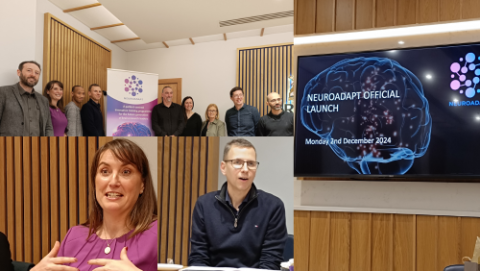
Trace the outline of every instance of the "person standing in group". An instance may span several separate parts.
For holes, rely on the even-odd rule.
[[[41,71],[40,64],[34,61],[23,61],[19,66],[17,71],[20,81],[16,84],[9,86],[0,87],[0,136],[53,136],[54,134],[51,119],[48,99],[43,96],[34,90],[34,87],[38,82]]]
[[[184,130],[185,124],[185,114],[181,106],[173,102],[173,89],[169,86],[165,86],[162,90],[162,103],[158,104],[153,108],[152,113],[152,128],[156,136],[180,136]]]
[[[66,136],[66,131],[68,122],[65,113],[63,98],[63,83],[59,81],[54,80],[47,83],[47,84],[43,92],[43,96],[44,96],[49,100],[51,120],[54,132],[54,136]]]
[[[185,120],[186,124],[181,136],[199,136],[201,131],[202,124],[202,120],[200,115],[194,112],[193,113],[194,103],[193,98],[189,96],[186,96],[182,101],[182,105],[181,105],[185,113]]]
[[[256,136],[256,129],[260,116],[258,111],[255,107],[244,104],[244,93],[242,87],[234,87],[230,92],[230,98],[234,103],[234,107],[226,111],[225,121],[227,126],[228,136]]]
[[[81,119],[83,130],[83,136],[105,136],[104,128],[103,123],[103,116],[100,107],[100,100],[102,97],[102,92],[101,87],[97,84],[92,84],[89,88],[89,92],[90,100],[85,104],[83,106],[81,110]]]
[[[206,112],[205,113],[206,120],[203,122],[201,130],[201,136],[225,136],[225,123],[220,120],[219,119],[219,115],[218,108],[216,104],[210,104],[207,108]]]
[[[80,108],[85,96],[85,92],[83,86],[77,85],[72,88],[71,96],[72,94],[72,101],[66,105],[65,109],[65,113],[68,121],[67,130],[67,136],[83,136],[83,130],[82,125]]]
[[[293,113],[283,111],[282,106],[282,98],[277,92],[273,92],[267,95],[266,103],[271,109],[268,114],[260,118],[257,129],[257,136],[293,136],[293,131],[294,127],[293,122]]]

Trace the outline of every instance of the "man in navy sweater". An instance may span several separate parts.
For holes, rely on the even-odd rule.
[[[279,270],[287,235],[285,219],[285,211],[283,203],[279,198],[261,190],[257,190],[253,182],[259,164],[256,160],[256,150],[250,142],[244,139],[234,139],[225,146],[221,170],[228,180],[219,191],[211,192],[198,198],[193,214],[192,221],[191,251],[188,261],[188,266],[235,267],[246,267],[264,269]]]

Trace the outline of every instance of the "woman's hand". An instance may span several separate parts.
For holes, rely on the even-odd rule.
[[[31,269],[31,271],[78,271],[78,268],[66,266],[62,264],[65,264],[77,262],[77,259],[73,257],[56,257],[58,253],[61,244],[57,241],[52,249],[36,266]]]
[[[128,258],[127,253],[128,247],[124,247],[121,252],[120,255],[120,260],[104,259],[96,259],[90,260],[89,259],[88,264],[93,265],[100,265],[101,267],[96,268],[92,271],[142,271],[136,267]]]

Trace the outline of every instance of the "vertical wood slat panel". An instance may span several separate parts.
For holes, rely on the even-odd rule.
[[[82,85],[87,91],[89,85],[95,83],[99,84],[104,91],[106,88],[106,69],[111,67],[111,50],[86,36],[50,14],[45,14],[45,31],[44,36],[46,40],[44,43],[44,69],[48,71],[44,76],[44,85],[52,80],[58,80],[64,83],[64,105],[68,104],[72,99],[70,90],[75,85]],[[83,103],[89,102],[88,92],[87,96]],[[103,100],[101,100],[101,108],[104,108]]]
[[[24,261],[28,262],[32,262],[33,258],[33,252],[32,245],[33,247],[32,232],[33,232],[32,225],[32,159],[31,138],[27,137],[23,137],[21,143],[23,151],[23,157],[22,161],[23,167],[23,199],[24,209],[23,207],[24,215],[24,243],[23,245],[24,249]]]
[[[445,267],[452,264],[461,264],[461,256],[471,256],[477,236],[480,236],[480,218],[439,216],[378,214],[344,213],[335,213],[315,211],[294,211],[295,239],[295,255],[296,263],[301,270],[393,270],[397,271],[410,270],[441,270]],[[337,262],[332,262],[334,258]]]
[[[50,208],[50,179],[49,162],[50,158],[49,151],[49,142],[48,137],[40,137],[40,152],[41,184],[41,201],[42,239],[42,249],[41,256],[48,254],[51,246],[51,230],[50,232],[51,226],[50,217],[51,213]]]
[[[170,137],[171,151],[169,159],[170,159],[169,177],[170,187],[169,195],[168,222],[168,244],[167,248],[168,250],[167,257],[175,260],[175,232],[176,228],[175,221],[176,209],[175,209],[177,182],[177,158],[178,150],[177,145],[178,141],[178,137]]]
[[[79,181],[77,178],[77,173],[79,173],[77,166],[79,161],[77,159],[79,152],[77,152],[77,137],[68,137],[68,185],[69,215],[69,228],[79,224],[78,217],[78,211],[81,204],[78,199],[77,195],[78,195]]]
[[[311,213],[314,212],[304,211],[294,211],[294,230],[295,234],[294,247],[295,270],[313,270],[317,270],[316,266],[309,269],[310,255],[311,253],[315,257],[319,256],[310,252],[314,251],[310,245],[311,239]],[[317,269],[320,270],[333,270],[331,269]]]
[[[417,0],[400,0],[402,1],[397,1],[397,21],[396,25],[405,25],[414,24],[418,21],[416,21],[417,7]]]
[[[158,177],[158,185],[160,198],[159,203],[159,262],[166,262],[167,258],[171,258],[177,263],[187,265],[189,252],[190,238],[191,217],[197,198],[207,192],[217,190],[218,172],[218,158],[219,142],[218,138],[181,137],[175,138],[164,138],[158,137]]]
[[[303,32],[302,29],[298,29],[304,33],[302,34],[318,33],[322,33],[334,31],[335,27],[335,23],[336,17],[335,18],[336,9],[336,5],[335,0],[316,0],[316,8],[311,6],[316,13],[316,26],[314,32],[307,32],[306,28]],[[303,16],[303,14],[299,12],[299,16]],[[299,34],[298,32],[294,34]]]
[[[374,26],[374,18],[375,18],[374,14],[375,0],[356,0],[355,3],[356,4],[355,11],[355,29],[364,29],[373,28]]]
[[[336,10],[335,19],[335,30],[338,31],[343,31],[352,30],[354,29],[355,17],[355,0],[336,0],[336,7],[335,12]]]
[[[32,243],[33,257],[32,262],[39,262],[43,256],[41,252],[42,248],[41,246],[42,242],[41,225],[41,185],[40,178],[41,174],[40,159],[40,142],[39,137],[31,137],[32,165],[32,209],[33,215],[32,219],[33,231],[33,245]]]
[[[364,213],[351,213],[351,249],[350,266],[350,270],[363,271],[371,271],[371,261],[372,257],[371,253],[372,249],[371,225],[372,221],[372,215]]]
[[[462,7],[462,19],[468,19],[479,18],[480,16],[480,1],[476,0],[462,0],[461,9]]]
[[[417,16],[417,23],[424,23],[437,22],[439,17],[438,18],[439,10],[439,5],[438,0],[421,0],[423,1],[418,1],[417,9],[418,7]]]
[[[14,156],[13,137],[6,137],[6,164],[7,186],[7,234],[8,240],[11,245],[11,249],[12,259],[16,259],[16,254],[15,229],[16,231],[15,222],[15,193]]]
[[[163,191],[163,171],[164,173],[163,167],[164,159],[163,161],[164,143],[164,137],[157,137],[157,164],[158,162],[157,169],[157,195],[158,201],[157,199],[157,204],[158,218],[157,216],[158,225],[157,234],[158,232],[157,241],[158,247],[157,258],[157,262],[160,263],[164,262],[164,255],[166,251],[164,244],[161,242],[165,239],[162,238],[163,229],[162,228],[163,216],[163,212],[162,208],[163,204],[163,199],[164,199],[162,191]]]
[[[284,104],[288,102],[286,91],[288,84],[289,77],[292,73],[286,73],[292,60],[292,54],[287,54],[287,51],[293,49],[293,45],[273,45],[265,47],[238,49],[237,54],[239,61],[237,68],[237,77],[244,90],[244,102],[249,105],[256,107],[261,117],[266,115],[270,109],[265,104],[267,95],[272,92],[276,92],[280,94],[284,100]]]
[[[439,0],[439,21],[445,21],[458,20],[462,18],[461,5],[462,0]]]
[[[86,199],[78,202],[75,196],[69,197],[68,186],[70,182],[67,165],[72,169],[72,162],[76,163],[76,159],[71,159],[77,153],[75,144],[71,144],[67,147],[67,140],[75,143],[77,138],[35,137],[1,137],[0,142],[0,169],[5,169],[1,184],[5,187],[0,193],[6,192],[2,198],[5,202],[4,211],[0,213],[0,221],[7,223],[1,230],[6,233],[9,239],[13,260],[37,263],[50,251],[55,241],[61,241],[70,226],[70,219],[73,215],[77,226],[77,209],[79,204],[85,204]],[[75,210],[70,212],[68,206],[73,206]],[[92,142],[95,149],[96,141],[94,137]],[[76,173],[75,164],[71,171]],[[84,147],[81,151],[86,152],[88,148]]]
[[[329,245],[330,249],[329,268],[330,270],[347,271],[349,270],[350,252],[350,244],[351,237],[350,224],[351,222],[350,213],[339,213],[335,212],[331,213],[330,230],[330,239]]]
[[[413,231],[415,223],[414,216],[404,215],[394,215],[393,228],[393,261],[394,271],[410,270],[414,270],[415,266],[415,257],[414,253],[415,241],[415,232]]]
[[[375,27],[381,27],[394,26],[395,24],[395,20],[396,0],[383,0],[379,1],[376,1],[375,12],[376,19]]]
[[[16,256],[19,261],[24,261],[24,246],[23,248],[24,240],[24,234],[23,230],[24,228],[23,209],[24,205],[22,200],[23,198],[23,162],[22,141],[22,137],[14,137],[14,158],[15,168],[14,166],[15,174],[15,221],[16,227],[15,231],[16,247]]]
[[[307,34],[315,32],[315,20],[316,0],[295,0],[295,14],[298,15],[294,18],[295,24],[295,35]]]
[[[312,212],[311,217],[309,240],[310,244],[301,244],[302,247],[307,247],[310,254],[315,255],[315,257],[309,257],[309,261],[308,266],[318,268],[318,270],[331,270],[329,266],[330,236],[330,217],[331,213],[327,212]],[[295,244],[302,240],[295,240],[294,243]],[[299,232],[294,228],[295,233]],[[295,239],[298,237],[295,235]],[[294,227],[297,225],[295,223]],[[297,223],[296,221],[293,222]]]
[[[191,183],[192,174],[191,170],[192,162],[192,157],[191,153],[192,147],[193,137],[186,137],[185,152],[185,163],[184,200],[183,207],[184,205],[183,222],[183,230],[182,237],[183,241],[182,246],[182,260],[181,264],[186,265],[188,264],[189,246],[190,245],[189,238],[190,236],[191,214],[193,210],[191,206]]]
[[[7,188],[7,169],[6,171],[7,166],[6,161],[7,161],[6,156],[7,153],[6,148],[6,137],[0,137],[0,218],[6,218],[4,219],[0,219],[0,232],[6,233],[7,231]]]

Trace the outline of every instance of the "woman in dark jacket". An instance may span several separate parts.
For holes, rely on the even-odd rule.
[[[185,117],[186,123],[185,127],[181,135],[179,136],[199,136],[200,134],[202,124],[202,120],[199,114],[193,112],[194,105],[193,98],[189,96],[187,96],[182,100],[182,104],[181,105],[185,113]]]

